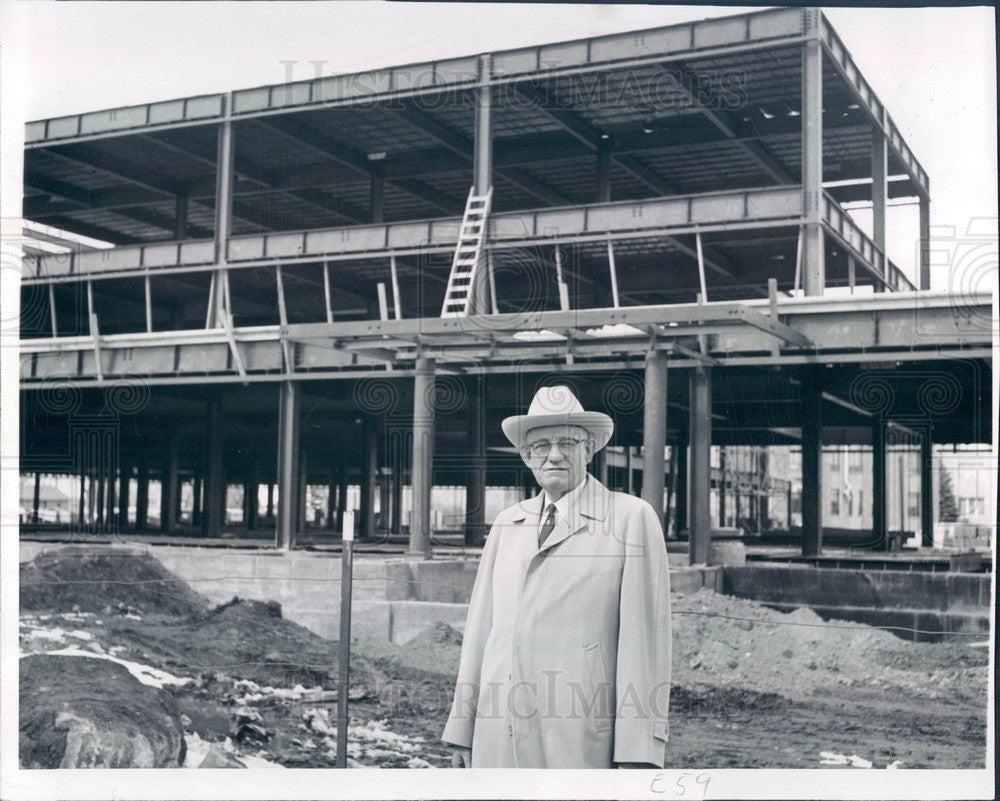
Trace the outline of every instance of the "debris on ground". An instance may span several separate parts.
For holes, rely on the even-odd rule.
[[[984,764],[989,650],[956,643],[913,643],[867,625],[824,620],[805,607],[787,615],[751,601],[703,591],[673,598],[673,678],[667,767],[914,768],[981,768]],[[334,767],[337,755],[338,645],[282,617],[280,604],[236,598],[214,608],[148,556],[111,548],[112,554],[65,550],[24,565],[20,626],[22,661],[50,658],[84,679],[66,698],[75,698],[90,671],[114,671],[132,686],[168,698],[179,752],[164,758],[187,767]],[[361,640],[352,645],[347,764],[354,767],[448,767],[452,749],[439,738],[449,711],[461,650],[462,633],[439,621],[402,645]],[[36,715],[22,718],[21,758],[23,766],[52,766],[61,745]],[[120,737],[116,761],[147,759],[146,751],[130,753]],[[30,678],[22,668],[22,693],[38,695]],[[110,719],[118,714],[105,698],[99,706]]]
[[[177,703],[167,691],[141,683],[122,665],[112,660],[100,658],[81,658],[75,655],[34,654],[20,659],[20,756],[23,767],[32,768],[154,768],[177,767],[184,762],[186,746]]]

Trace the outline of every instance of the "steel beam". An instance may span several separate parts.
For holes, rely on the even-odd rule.
[[[431,534],[431,491],[433,483],[433,464],[435,429],[435,364],[434,359],[417,358],[414,382],[412,473],[412,506],[408,555],[429,559],[431,552],[430,540]]]
[[[665,531],[664,510],[666,426],[667,420],[667,353],[655,350],[646,354],[645,367],[642,486],[641,498],[651,505]],[[630,473],[628,483],[632,481]]]
[[[282,382],[280,387],[277,462],[278,506],[276,518],[275,544],[278,549],[289,550],[296,544],[298,530],[296,513],[298,508],[299,436],[301,389],[299,382],[288,380]]]
[[[691,564],[707,564],[712,536],[710,510],[710,453],[712,433],[711,392],[711,368],[699,367],[690,371],[689,384],[689,439],[690,447],[688,515],[689,555]]]
[[[803,370],[800,383],[801,430],[801,466],[802,552],[804,556],[817,556],[822,551],[822,471],[821,466],[822,444],[821,390],[813,364]]]
[[[801,166],[804,220],[801,255],[804,292],[807,296],[822,295],[825,287],[825,251],[823,237],[823,129],[822,106],[823,83],[821,42],[816,38],[809,39],[803,44],[802,57],[802,162]],[[808,13],[818,15],[820,11],[810,8]]]

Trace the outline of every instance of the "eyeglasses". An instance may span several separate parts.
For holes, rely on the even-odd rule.
[[[530,453],[533,458],[540,459],[546,458],[549,454],[554,443],[563,455],[569,456],[573,455],[578,447],[588,441],[565,438],[559,440],[555,443],[543,440],[534,442],[525,446],[525,449]]]

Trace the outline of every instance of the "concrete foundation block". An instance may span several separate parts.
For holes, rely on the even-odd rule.
[[[746,564],[746,547],[742,542],[731,540],[719,540],[710,543],[708,553],[708,565],[726,565],[741,566]]]

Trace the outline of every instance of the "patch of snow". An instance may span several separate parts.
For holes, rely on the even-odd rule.
[[[531,330],[519,331],[513,334],[512,338],[516,340],[533,342],[542,341],[552,341],[565,340],[566,337],[557,333],[547,330],[541,330],[537,331]]]
[[[417,757],[412,757],[406,762],[406,767],[411,768],[436,768],[436,766],[421,758]]]
[[[89,632],[82,630],[77,630],[67,632],[67,636],[86,641],[90,641],[94,639],[94,635]]]
[[[62,629],[57,627],[52,629],[32,629],[25,633],[27,637],[33,639],[43,639],[61,643],[65,642],[65,636],[68,634]]]
[[[123,615],[124,618],[132,620],[141,621],[142,617],[131,613],[127,613]]]
[[[821,760],[820,764],[828,765],[845,766],[849,765],[856,768],[873,768],[873,763],[855,754],[850,757],[832,752],[826,751],[820,752]]]
[[[76,646],[70,646],[66,648],[48,652],[51,655],[78,656],[108,660],[124,666],[139,682],[154,687],[161,688],[165,685],[183,686],[191,682],[192,678],[177,677],[165,671],[105,654],[98,654],[88,650],[84,650]]]
[[[245,764],[248,769],[258,768],[277,769],[285,769],[285,766],[267,759],[259,755],[240,754],[238,758]]]
[[[587,329],[586,334],[592,337],[618,337],[647,336],[643,331],[628,324],[619,323],[611,325],[607,324],[599,328]]]
[[[181,767],[188,768],[197,768],[206,757],[211,747],[211,744],[202,740],[197,733],[185,733],[186,751],[185,761]]]

